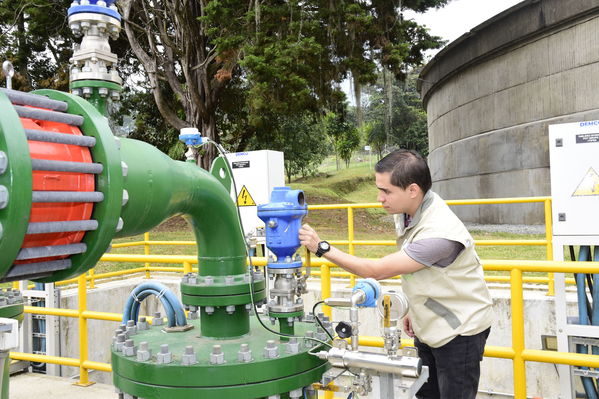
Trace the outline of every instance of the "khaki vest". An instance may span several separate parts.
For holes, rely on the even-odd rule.
[[[427,238],[444,238],[462,243],[465,249],[460,253],[453,263],[445,267],[426,267],[416,272],[402,276],[402,287],[409,300],[410,308],[409,314],[412,322],[413,330],[420,341],[432,347],[440,347],[459,335],[474,335],[483,331],[490,327],[493,319],[492,300],[485,282],[480,261],[475,251],[473,239],[463,224],[440,197],[429,190],[409,226],[404,228],[403,215],[395,215],[396,225],[398,236],[397,243],[400,250],[409,243]]]

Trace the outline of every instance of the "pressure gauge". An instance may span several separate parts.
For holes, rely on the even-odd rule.
[[[390,301],[390,305],[389,309],[390,313],[389,317],[392,324],[395,324],[405,316],[407,315],[409,309],[409,305],[406,295],[401,291],[388,291],[380,295],[377,301],[377,308],[380,316],[384,319],[385,315],[384,300],[385,296],[389,296]]]

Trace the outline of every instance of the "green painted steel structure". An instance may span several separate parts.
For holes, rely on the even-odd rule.
[[[297,353],[289,349],[293,344],[281,342],[277,336],[262,328],[256,319],[252,318],[252,328],[250,333],[239,338],[224,340],[214,340],[198,334],[200,321],[196,320],[189,321],[197,328],[184,332],[164,333],[159,326],[138,332],[130,337],[136,345],[142,342],[147,343],[152,355],[147,361],[139,361],[135,355],[127,356],[113,347],[112,354],[112,361],[115,385],[131,395],[146,399],[163,398],[182,399],[192,398],[197,399],[220,398],[241,399],[260,398],[279,394],[283,399],[288,392],[308,386],[319,379],[328,367],[328,363],[308,353],[311,349],[318,350],[311,341],[300,339],[296,345]],[[163,344],[167,344],[173,358],[170,364],[157,364],[157,354]],[[182,356],[187,346],[192,346],[197,356],[197,364],[183,365]],[[220,345],[224,358],[224,364],[212,364],[210,356],[214,344]],[[314,323],[298,322],[295,329],[302,337],[309,330],[316,331]],[[238,357],[241,344],[247,344],[251,354],[252,360],[248,362],[240,361]],[[278,352],[277,357],[269,357],[264,353],[269,340],[273,340]]]
[[[27,229],[32,202],[32,165],[29,155],[29,148],[22,124],[12,104],[3,92],[0,92],[0,151],[4,152],[8,162],[6,170],[0,174],[0,189],[6,190],[8,196],[6,205],[0,211],[0,262],[0,277],[5,275],[11,267],[21,247]]]

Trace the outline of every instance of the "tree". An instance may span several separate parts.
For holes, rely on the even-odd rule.
[[[291,177],[299,175],[305,177],[314,173],[317,168],[331,151],[329,143],[320,120],[309,113],[305,113],[301,115],[290,117],[281,117],[277,124],[278,128],[277,134],[272,137],[269,141],[262,141],[252,140],[249,146],[251,150],[268,149],[284,152],[284,158],[285,172],[288,182],[291,182]]]
[[[332,141],[335,151],[337,157],[345,162],[347,168],[348,167],[353,153],[360,147],[360,136],[359,131],[354,124],[347,119],[347,112],[337,114],[332,112],[330,112],[325,115],[324,121],[325,131]],[[337,169],[339,169],[338,161],[337,163]]]
[[[28,91],[39,88],[51,88],[68,91],[69,68],[68,68],[69,59],[72,55],[72,47],[73,37],[68,27],[67,18],[67,10],[71,2],[67,0],[38,0],[34,1],[16,0],[2,0],[0,4],[0,52],[6,60],[11,61],[15,68],[15,75],[13,79],[13,89]]]
[[[258,131],[275,128],[271,122],[281,116],[289,116],[307,111],[317,114],[322,107],[333,108],[332,104],[344,99],[337,84],[350,73],[361,82],[372,81],[377,64],[383,65],[399,76],[406,65],[422,60],[423,50],[439,47],[440,41],[414,22],[401,17],[401,8],[386,0],[367,2],[356,0],[337,2],[319,0],[276,2],[226,0],[199,2],[125,0],[122,4],[125,30],[133,50],[148,77],[158,109],[168,123],[176,129],[189,125],[199,127],[206,136],[220,143],[221,135],[216,127],[220,117],[229,115],[225,94],[232,85],[243,90],[245,102],[232,111],[235,115],[241,108],[246,119],[243,123],[228,123],[228,137],[241,146],[249,142],[249,138]],[[448,0],[413,0],[403,2],[402,7],[420,11],[444,5]],[[201,164],[206,168],[214,154],[208,154]],[[169,102],[168,98],[176,98],[176,103]]]
[[[409,73],[405,82],[394,80],[391,85],[392,94],[390,103],[386,83],[382,75],[375,85],[368,88],[369,104],[365,113],[365,119],[373,125],[366,141],[375,149],[380,159],[385,149],[389,150],[393,147],[413,149],[424,155],[428,155],[428,139],[427,118],[416,88],[416,80],[419,73],[415,70]]]

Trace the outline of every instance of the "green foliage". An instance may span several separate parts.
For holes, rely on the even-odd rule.
[[[68,61],[72,54],[71,48],[73,38],[68,28],[67,19],[67,10],[71,4],[70,0],[2,0],[0,4],[0,53],[3,58],[12,62],[15,68],[15,75],[13,79],[13,88],[27,91],[39,88],[51,88],[63,90],[68,90]]]
[[[335,151],[338,157],[344,161],[347,167],[349,167],[349,163],[353,154],[360,146],[360,133],[353,123],[347,120],[344,114],[337,114],[330,112],[325,115],[324,122],[325,131],[332,141],[334,146]]]
[[[292,176],[300,176],[305,177],[313,174],[324,159],[331,151],[327,138],[322,128],[322,122],[307,112],[301,115],[290,117],[280,117],[276,125],[278,127],[275,131],[271,131],[271,136],[268,140],[262,141],[252,141],[249,146],[251,150],[268,149],[284,152],[285,175],[290,183]]]
[[[388,116],[388,96],[386,95],[382,78],[378,80],[377,84],[368,88],[369,103],[365,111],[365,116],[367,123],[371,124],[371,129],[367,137],[367,141],[379,155],[379,159],[385,150],[390,150],[394,148],[404,148],[416,150],[426,157],[428,153],[428,138],[427,117],[422,105],[416,86],[417,72],[411,72],[405,82],[394,80],[392,86],[392,101],[389,135],[386,129],[385,120]]]

